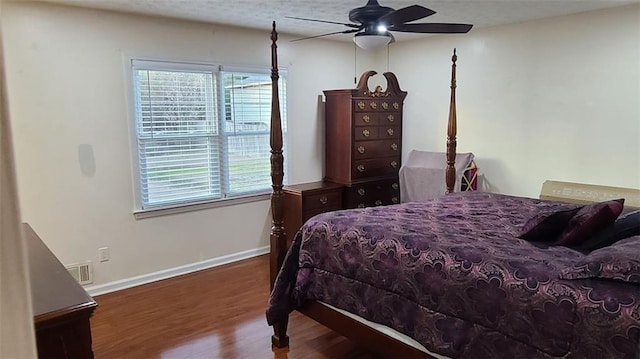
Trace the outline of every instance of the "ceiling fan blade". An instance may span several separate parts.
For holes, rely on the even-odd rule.
[[[375,22],[386,24],[388,28],[427,17],[432,15],[437,12],[419,5],[413,5],[403,8],[399,9],[384,15]]]
[[[300,38],[292,40],[290,41],[293,42],[310,39],[339,34],[343,34],[354,33],[360,31],[360,29],[353,29],[349,30],[342,31],[327,33],[318,35],[301,38]]]
[[[467,33],[474,26],[470,24],[440,23],[419,23],[417,24],[407,24],[397,25],[388,30],[395,31],[403,32],[424,33]]]
[[[295,19],[300,20],[317,22],[334,24],[348,26],[346,27],[358,28],[361,26],[360,25],[349,23],[344,23],[331,21],[314,19],[297,17],[286,16],[286,18]]]

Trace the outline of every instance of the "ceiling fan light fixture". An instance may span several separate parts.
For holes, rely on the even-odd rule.
[[[420,5],[407,6],[396,10],[392,8],[380,5],[377,0],[369,0],[365,6],[355,8],[349,11],[349,23],[296,17],[288,17],[295,19],[319,22],[347,26],[348,30],[331,32],[292,40],[297,41],[339,34],[355,34],[353,41],[359,47],[365,50],[374,51],[382,49],[395,40],[393,32],[436,34],[459,34],[466,33],[471,30],[473,24],[445,23],[417,23],[413,22],[437,13]]]
[[[387,46],[391,42],[392,38],[388,33],[383,34],[356,34],[353,38],[354,43],[363,50],[368,51],[375,51],[383,48]]]

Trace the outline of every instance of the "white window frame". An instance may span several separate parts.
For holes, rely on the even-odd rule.
[[[211,72],[217,79],[217,90],[218,126],[224,126],[224,94],[221,74],[227,72],[240,72],[270,75],[271,68],[262,68],[231,66],[223,66],[219,64],[188,61],[178,61],[151,59],[128,56],[125,62],[125,71],[129,105],[130,144],[132,163],[131,162],[134,196],[134,207],[133,211],[135,218],[139,219],[203,209],[265,200],[269,198],[271,193],[271,186],[263,191],[231,196],[224,198],[195,201],[188,201],[170,204],[144,207],[142,195],[142,183],[138,143],[138,121],[136,111],[136,85],[134,81],[134,67],[152,67],[157,70],[207,72]],[[286,91],[283,99],[282,93],[283,89],[279,87],[281,105],[283,136],[283,145],[286,149]],[[286,69],[279,69],[279,77],[286,83]],[[229,135],[220,128],[218,135],[226,139]],[[286,154],[285,156],[285,184],[287,176]],[[228,174],[228,169],[220,172]],[[227,182],[220,186],[229,186]]]

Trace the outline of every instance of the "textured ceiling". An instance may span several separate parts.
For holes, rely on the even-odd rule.
[[[276,21],[279,32],[292,34],[302,37],[346,30],[346,26],[290,19],[286,16],[310,18],[347,23],[349,10],[366,5],[366,0],[44,0],[50,2],[70,5],[192,20],[266,30],[270,30],[272,20]],[[396,9],[415,4],[421,5],[437,12],[436,14],[417,22],[450,22],[474,24],[474,28],[479,28],[570,14],[640,2],[640,0],[429,0],[379,0],[381,5]],[[397,41],[426,35],[405,34],[393,33]],[[327,39],[349,41],[352,35],[339,34],[326,37]]]

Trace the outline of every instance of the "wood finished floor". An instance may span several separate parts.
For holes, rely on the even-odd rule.
[[[269,294],[268,255],[247,260],[182,276],[95,297],[98,307],[91,319],[94,355],[97,359],[126,358],[161,358],[166,359],[189,358],[275,358],[279,359],[318,358],[353,358],[368,359],[374,357],[352,342],[295,311],[290,318],[289,325],[290,347],[286,349],[272,349],[269,341],[273,331],[266,323],[264,314]]]

